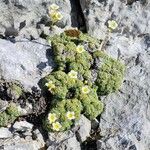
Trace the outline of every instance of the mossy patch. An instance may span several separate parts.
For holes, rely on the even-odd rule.
[[[95,118],[102,113],[104,108],[104,104],[99,100],[96,90],[92,88],[88,94],[81,94],[79,98],[83,106],[83,113],[87,118],[91,120]]]
[[[14,122],[15,120],[20,114],[18,110],[16,105],[14,103],[10,103],[6,110],[4,112],[0,113],[0,127],[7,126],[9,124]]]
[[[9,88],[9,92],[8,93],[13,99],[17,99],[23,94],[23,90],[19,84],[13,83],[12,83]]]

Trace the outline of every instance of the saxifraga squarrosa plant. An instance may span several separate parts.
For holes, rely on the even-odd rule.
[[[98,100],[98,97],[95,89],[89,85],[86,85],[76,77],[70,73],[74,73],[76,72],[69,72],[67,75],[65,72],[60,71],[56,71],[44,78],[43,85],[45,85],[47,89],[53,95],[52,106],[50,112],[48,113],[54,116],[52,116],[48,115],[46,121],[45,120],[45,125],[49,131],[56,130],[57,132],[57,129],[55,129],[54,124],[56,121],[60,123],[61,129],[60,127],[59,131],[63,131],[69,129],[74,122],[78,120],[79,120],[81,113],[83,114],[90,119],[93,119],[99,115],[103,110],[103,103]],[[74,116],[72,120],[67,117],[67,113],[71,113],[72,112]],[[55,121],[50,121],[53,120]]]
[[[57,65],[54,72],[47,76],[43,80],[43,86],[45,90],[50,92],[52,96],[51,99],[51,107],[49,112],[44,121],[44,127],[49,131],[64,131],[70,129],[79,118],[82,113],[91,120],[95,118],[102,113],[104,107],[103,103],[99,100],[99,96],[108,94],[117,91],[121,86],[123,79],[125,67],[121,62],[112,58],[106,54],[102,51],[98,50],[100,42],[92,37],[77,30],[73,34],[69,29],[59,35],[47,38],[50,43],[54,54],[54,60]],[[92,73],[94,69],[97,75],[97,76],[93,83],[92,79]]]
[[[91,50],[91,51],[98,47],[98,40],[95,39],[91,37],[86,34],[84,34],[79,31],[79,36],[76,37],[68,36],[67,35],[65,32],[59,35],[54,35],[54,37],[50,38],[48,38],[48,41],[50,41],[53,49],[54,55],[54,59],[56,63],[58,68],[56,69],[60,70],[64,71],[65,70],[69,70],[67,71],[73,70],[77,71],[79,74],[80,77],[81,75],[84,79],[88,79],[91,78],[91,72],[90,68],[92,63],[92,57],[90,53],[86,50]]]

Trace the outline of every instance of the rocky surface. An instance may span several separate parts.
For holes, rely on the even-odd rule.
[[[105,104],[105,110],[101,117],[100,122],[101,136],[102,136],[101,140],[97,142],[97,147],[99,150],[103,149],[118,150],[146,150],[150,149],[150,139],[149,137],[150,131],[148,127],[150,126],[150,101],[149,97],[150,93],[150,82],[149,78],[150,74],[150,63],[149,59],[150,45],[150,22],[149,24],[150,16],[150,3],[147,1],[140,1],[134,2],[129,4],[124,1],[115,0],[99,1],[94,0],[90,1],[86,0],[81,0],[82,9],[85,15],[88,32],[92,35],[105,40],[107,44],[104,47],[109,54],[115,58],[120,59],[125,62],[126,66],[126,76],[122,88],[118,93],[112,94],[107,97],[102,97]],[[110,33],[108,31],[107,24],[107,20],[116,20],[119,26],[114,32]]]
[[[48,147],[48,150],[55,150],[53,149],[62,150],[80,150],[80,144],[77,140],[74,132],[70,131],[66,131],[68,132],[58,133],[49,133],[49,140],[47,141],[48,145],[47,143]]]
[[[8,105],[8,102],[6,101],[4,101],[0,99],[0,112],[1,112],[5,111]]]
[[[0,60],[0,77],[9,81],[12,81],[16,80],[20,82],[24,87],[25,89],[30,90],[33,86],[38,87],[38,83],[40,79],[51,72],[53,64],[52,65],[52,60],[50,52],[50,48],[47,44],[45,40],[41,39],[37,41],[30,41],[25,39],[19,40],[21,41],[16,41],[16,43],[12,43],[12,42],[6,40],[0,39],[0,53],[1,51]]]
[[[13,126],[13,129],[16,131],[23,131],[32,130],[33,126],[33,125],[25,121],[21,121],[19,122],[15,122]]]
[[[63,15],[64,16],[63,20],[59,22],[59,27],[71,26],[71,16],[69,15],[71,11],[71,5],[69,0],[62,1],[56,0],[31,0],[21,0],[17,1],[11,0],[4,0],[0,2],[0,11],[1,15],[0,20],[0,34],[8,37],[9,36],[19,36],[24,37],[38,39],[42,32],[43,32],[43,28],[47,28],[49,23],[48,11],[49,7],[52,3],[57,3],[60,7],[60,11]]]
[[[79,127],[77,131],[76,132],[78,140],[82,143],[83,142],[89,137],[90,137],[91,125],[90,119],[89,121],[87,118],[82,115],[79,121],[76,126],[78,126]]]
[[[37,129],[33,131],[32,129],[33,125],[25,121],[19,121],[21,122],[16,122],[13,126],[13,128],[0,128],[0,149],[9,150],[14,150],[18,149],[25,150],[36,150],[45,147],[45,143],[42,135],[39,131],[38,129]]]
[[[0,140],[1,138],[6,139],[12,137],[12,133],[10,132],[8,128],[6,128],[2,127],[1,129],[0,127]]]
[[[137,1],[131,0],[133,2],[132,5],[129,5],[126,0],[98,0],[100,1],[94,0],[80,0],[80,1],[85,18],[86,22],[87,29],[90,34],[101,39],[105,39],[106,35],[108,34],[107,21],[112,19],[117,21],[119,25],[118,30],[117,28],[116,33],[124,34],[125,37],[134,37],[139,35],[142,34],[150,33],[150,29],[148,28],[149,24],[149,16],[150,18],[149,9],[150,5],[148,1],[146,0]]]

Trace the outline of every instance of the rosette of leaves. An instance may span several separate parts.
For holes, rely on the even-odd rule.
[[[102,113],[104,108],[104,104],[98,99],[98,96],[96,90],[97,89],[91,88],[89,93],[87,94],[80,94],[79,98],[83,106],[83,113],[87,118],[91,120],[95,118]]]
[[[7,126],[9,124],[13,123],[15,120],[20,114],[18,110],[16,105],[14,103],[10,103],[6,110],[4,112],[0,113],[0,127]]]
[[[69,98],[77,98],[79,94],[80,88],[82,87],[83,83],[83,82],[77,79],[73,79],[68,76],[69,75],[62,71],[55,71],[57,72],[53,72],[49,75],[44,78],[43,82],[43,86],[48,90],[48,88],[44,85],[47,83],[51,81],[55,86],[56,87],[48,91],[53,95],[53,97],[54,99],[61,100]]]
[[[47,116],[44,122],[44,127],[49,131],[63,131],[71,128],[74,124],[80,117],[81,113],[91,120],[95,118],[102,113],[104,108],[104,104],[100,101],[98,96],[105,95],[117,91],[121,86],[123,79],[125,67],[121,62],[110,57],[101,51],[97,50],[100,46],[100,42],[96,39],[75,29],[76,30],[68,30],[63,33],[56,35],[51,38],[48,38],[48,41],[50,41],[54,55],[54,59],[57,65],[55,69],[56,71],[45,77],[43,81],[43,85],[47,89],[45,90],[50,92],[52,97],[51,106],[49,113],[52,116],[50,117],[54,122],[54,126],[50,120],[49,122],[49,117]],[[66,116],[67,111],[73,116],[74,120],[69,120]],[[96,73],[94,75],[91,73]],[[94,77],[92,80],[92,76]]]
[[[49,113],[55,114],[57,119],[55,120],[60,123],[61,127],[59,131],[64,131],[70,129],[73,124],[74,126],[74,123],[80,119],[80,115],[82,110],[82,106],[81,102],[77,99],[67,99],[60,101],[54,100],[54,102],[52,108]],[[52,125],[49,121],[48,115],[44,121],[44,127],[49,131],[54,131],[52,127]],[[75,119],[69,120],[66,115],[68,111],[73,112],[74,112],[75,115]]]
[[[95,82],[95,83],[98,87],[98,91],[99,95],[106,95],[110,93],[115,92],[120,89],[120,88],[122,84],[125,70],[125,66],[118,60],[116,60],[108,56],[108,55],[101,51],[97,51],[95,52],[94,52],[93,56],[95,60],[96,62],[97,60],[97,70],[98,68],[97,78]]]
[[[76,36],[68,36],[70,35],[66,33],[68,32],[61,33],[63,34],[53,36],[52,38],[48,38],[48,41],[50,41],[53,51],[54,55],[54,59],[58,67],[57,71],[58,70],[61,70],[67,72],[71,71],[69,70],[74,70],[79,72],[79,73],[83,78],[87,80],[87,79],[91,78],[91,73],[90,68],[93,60],[91,54],[88,52],[94,50],[99,47],[97,46],[99,45],[98,40],[95,39],[86,34],[83,34],[81,31],[76,38]],[[81,53],[78,53],[77,50],[76,51],[78,45],[82,45],[84,47],[85,51]]]

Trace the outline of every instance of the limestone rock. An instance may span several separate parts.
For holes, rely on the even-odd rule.
[[[134,149],[141,150],[150,149],[150,136],[149,138],[150,131],[148,127],[150,124],[150,115],[149,111],[150,105],[149,97],[150,93],[150,58],[149,54],[150,50],[150,26],[149,22],[150,16],[149,9],[150,11],[150,3],[147,1],[135,1],[129,4],[126,3],[126,1],[114,0],[105,0],[101,1],[93,0],[80,0],[85,17],[88,31],[90,34],[101,39],[105,39],[107,44],[105,44],[104,48],[108,54],[117,59],[124,61],[126,66],[126,74],[122,88],[119,92],[114,93],[106,97],[103,97],[103,101],[105,104],[105,110],[100,119],[100,125],[102,140],[97,142],[99,150],[101,149],[122,150]],[[108,32],[107,21],[110,20],[115,20],[118,24],[117,29],[111,32],[112,33]]]
[[[54,150],[52,149],[63,150],[80,150],[81,148],[80,149],[80,144],[77,140],[75,135],[76,134],[70,131],[68,131],[61,133],[62,132],[58,133],[49,133],[48,150]]]
[[[23,150],[37,150],[41,148],[39,145],[39,143],[35,141],[30,141],[26,142],[21,142],[23,143],[19,142],[21,143],[16,143],[12,145],[6,145],[4,146],[4,150],[14,150],[18,149]]]
[[[50,47],[46,41],[42,39],[40,39],[37,41],[31,41],[23,39],[19,41],[16,41],[16,43],[12,43],[9,41],[4,40],[0,39],[0,54],[1,52],[0,59],[0,77],[5,79],[9,81],[16,81],[16,80],[20,82],[26,90],[30,90],[33,86],[38,87],[38,83],[40,79],[51,72],[53,64],[52,58],[50,52]]]
[[[76,131],[78,139],[81,143],[85,141],[87,138],[88,137],[90,136],[91,127],[91,123],[90,120],[89,120],[85,117],[82,115],[79,121],[76,126],[79,126],[79,129]]]
[[[1,127],[0,130],[0,139],[11,138],[12,137],[12,133],[10,132],[8,128]]]
[[[108,35],[107,21],[112,19],[113,20],[117,21],[118,25],[118,29],[115,30],[119,32],[120,33],[125,33],[127,37],[132,36],[136,36],[137,34],[150,33],[150,28],[146,25],[148,24],[150,15],[149,12],[150,3],[145,1],[142,2],[144,3],[136,2],[135,2],[131,5],[127,5],[126,1],[118,0],[98,0],[100,1],[94,0],[80,0],[81,6],[85,17],[87,29],[90,34],[96,37],[103,39],[105,39],[106,35]]]
[[[36,39],[39,38],[40,34],[42,31],[39,32],[37,27],[41,24],[43,24],[46,26],[47,26],[50,19],[49,20],[48,12],[49,6],[54,3],[58,5],[60,7],[59,11],[63,14],[64,18],[59,22],[60,27],[71,26],[71,16],[69,15],[71,11],[71,5],[69,0],[62,1],[56,0],[31,0],[22,0],[16,1],[12,0],[8,0],[6,1],[1,1],[0,4],[0,11],[1,15],[0,20],[0,34],[7,36],[20,36],[29,38],[31,36]]]
[[[8,106],[8,102],[0,99],[0,113],[6,110],[7,106]]]
[[[14,130],[21,131],[23,131],[32,130],[33,126],[34,125],[25,121],[18,121],[16,122],[15,122],[13,126]]]

